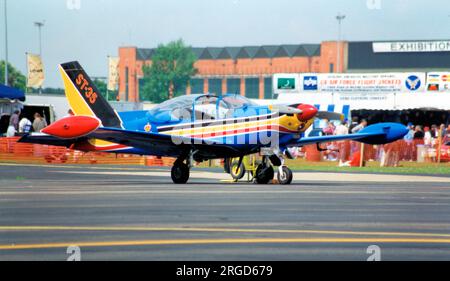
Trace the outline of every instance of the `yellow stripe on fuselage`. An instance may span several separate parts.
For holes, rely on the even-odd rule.
[[[250,128],[259,127],[263,127],[275,125],[281,126],[292,131],[297,131],[300,133],[306,131],[312,124],[313,120],[306,122],[300,122],[295,116],[291,116],[283,115],[275,118],[249,122],[234,123],[233,120],[230,120],[230,124],[222,124],[211,126],[201,127],[201,124],[198,124],[198,127],[181,129],[163,132],[163,134],[173,135],[178,136],[185,136],[215,134],[227,131],[244,130]],[[196,126],[193,122],[191,125]],[[301,131],[298,127],[302,127]]]

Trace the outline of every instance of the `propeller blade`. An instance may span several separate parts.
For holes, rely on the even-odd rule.
[[[319,111],[316,116],[316,118],[320,119],[337,120],[343,121],[345,117],[344,115],[339,113],[333,112],[323,111]]]
[[[300,114],[303,112],[300,109],[288,106],[280,105],[272,105],[271,108],[271,110],[277,112],[281,114]]]

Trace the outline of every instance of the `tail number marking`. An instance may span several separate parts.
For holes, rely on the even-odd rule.
[[[84,95],[88,100],[90,104],[94,104],[96,102],[98,95],[93,89],[93,88],[89,86],[89,83],[82,73],[80,73],[77,77],[75,81],[80,90],[84,92]]]

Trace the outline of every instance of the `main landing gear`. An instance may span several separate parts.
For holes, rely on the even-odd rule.
[[[174,164],[171,170],[171,176],[173,183],[178,184],[183,184],[187,183],[188,180],[190,175],[190,170],[189,166],[182,161],[177,160]]]
[[[173,183],[178,184],[186,184],[189,179],[190,175],[190,169],[192,166],[193,160],[193,156],[195,152],[191,152],[187,157],[181,157],[176,160],[171,170],[171,176]]]
[[[284,163],[284,159],[283,155],[278,155],[274,154],[269,157],[267,156],[263,156],[263,161],[258,167],[255,174],[255,182],[258,184],[267,184],[273,180],[274,176],[274,171],[273,166],[278,166],[277,177],[278,183],[282,185],[287,185],[292,183],[293,177],[293,173]]]
[[[274,179],[274,170],[272,166],[269,162],[267,157],[263,155],[263,159],[262,162],[257,168],[255,174],[255,182],[258,184],[267,184]]]

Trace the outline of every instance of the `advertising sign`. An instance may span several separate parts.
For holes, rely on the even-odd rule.
[[[43,84],[45,79],[44,74],[44,69],[42,61],[40,56],[38,55],[28,53],[27,56],[27,67],[28,71],[27,76],[27,87],[30,88],[37,88],[42,87]]]
[[[274,93],[285,92],[293,93],[295,92],[299,92],[299,86],[298,88],[299,82],[299,74],[274,74],[273,78],[274,92]]]
[[[408,92],[417,92],[424,91],[426,82],[424,73],[379,73],[357,74],[301,74],[300,79],[303,83],[303,92],[310,92],[314,91],[319,92],[348,93],[389,93],[405,91]]]
[[[392,53],[411,52],[450,52],[450,41],[404,41],[400,42],[373,42],[373,53],[387,53],[394,52]]]
[[[431,72],[427,74],[427,90],[431,92],[450,92],[450,72]]]

